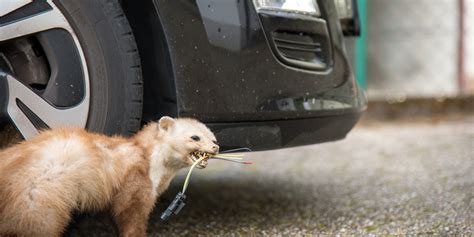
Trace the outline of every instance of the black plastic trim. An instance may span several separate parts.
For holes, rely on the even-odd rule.
[[[353,17],[349,19],[341,19],[341,25],[342,31],[344,36],[360,36],[361,34],[361,28],[359,16],[359,12],[358,7],[357,0],[352,0],[352,5]]]
[[[307,52],[321,52],[321,49],[319,48],[310,48],[300,47],[292,45],[279,44],[277,47],[291,50]]]
[[[332,48],[328,28],[325,20],[318,18],[305,17],[297,18],[289,18],[285,15],[266,13],[259,14],[269,44],[275,56],[284,64],[288,66],[307,70],[323,72],[329,70],[333,64]]]
[[[312,118],[302,119],[267,121],[256,122],[256,121],[247,122],[225,123],[208,123],[207,125],[215,134],[218,140],[222,150],[240,147],[246,147],[250,148],[254,151],[284,148],[325,142],[337,140],[344,138],[349,131],[353,128],[361,115],[361,111],[355,111],[349,113],[333,116],[316,117]]]
[[[316,43],[304,42],[291,40],[278,38],[274,38],[275,41],[283,43],[297,44],[307,46],[321,46],[321,44],[320,43]]]

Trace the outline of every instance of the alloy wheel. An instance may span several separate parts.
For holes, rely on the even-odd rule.
[[[90,94],[90,84],[87,66],[81,45],[72,25],[68,21],[59,8],[51,1],[39,1],[18,0],[3,2],[0,6],[0,121],[10,121],[22,135],[26,139],[34,137],[40,129],[68,126],[86,127],[89,110]]]

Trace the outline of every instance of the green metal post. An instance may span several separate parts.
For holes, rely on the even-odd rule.
[[[363,89],[367,89],[367,0],[358,0],[357,3],[359,12],[359,16],[361,31],[360,37],[356,39],[355,67],[356,79],[358,83]]]

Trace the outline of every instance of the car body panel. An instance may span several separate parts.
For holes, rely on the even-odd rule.
[[[342,138],[354,125],[367,104],[365,94],[357,85],[353,77],[353,73],[345,52],[342,34],[333,0],[318,0],[322,18],[314,19],[327,25],[322,31],[320,26],[312,25],[310,19],[300,18],[294,15],[262,14],[257,13],[251,0],[242,1],[228,0],[152,0],[156,13],[147,12],[147,21],[140,21],[144,16],[143,10],[150,11],[150,3],[141,9],[131,4],[124,8],[133,26],[141,28],[141,32],[135,33],[144,64],[145,90],[145,110],[150,112],[144,116],[147,121],[157,119],[162,115],[166,115],[196,118],[208,124],[215,132],[224,147],[250,146],[255,149],[271,149],[283,147],[316,143]],[[286,23],[286,27],[299,26],[315,29],[329,39],[330,60],[325,70],[310,70],[287,65],[278,58],[269,35],[270,31],[281,28]],[[165,64],[168,72],[151,74],[162,76],[153,80],[173,80],[166,86],[175,88],[174,93],[167,92],[168,105],[175,103],[176,109],[167,109],[168,113],[153,112],[153,103],[147,102],[153,95],[158,98],[162,96],[151,92],[147,95],[147,72],[161,67]],[[151,58],[143,58],[159,48],[167,54],[166,62],[156,60],[146,66]],[[262,139],[260,143],[247,144],[245,138],[253,135]],[[320,124],[308,125],[312,123],[322,123],[334,130],[332,135],[329,130],[317,131],[325,128]],[[279,129],[279,138],[268,136],[269,129],[275,132]],[[156,45],[142,45],[148,38],[155,40]],[[153,28],[143,32],[143,24]],[[296,133],[289,134],[287,127],[291,127]],[[159,111],[162,103],[157,103],[155,111]],[[250,126],[254,128],[254,133],[247,130]],[[136,8],[132,12],[126,8]],[[296,140],[289,137],[301,137]],[[290,19],[287,25],[285,18]]]
[[[275,57],[268,43],[258,15],[250,1],[216,0],[176,1],[165,1],[155,0],[155,5],[161,18],[173,63],[177,92],[178,111],[180,116],[192,116],[207,122],[268,120],[302,118],[338,114],[345,110],[358,109],[361,105],[361,95],[354,82],[348,61],[345,55],[341,34],[338,28],[334,5],[329,0],[321,7],[326,16],[334,18],[328,22],[329,33],[337,37],[331,37],[334,53],[334,64],[329,70],[317,73],[289,67],[281,64]]]

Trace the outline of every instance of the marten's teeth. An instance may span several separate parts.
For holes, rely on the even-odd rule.
[[[204,157],[207,159],[209,159],[211,157],[210,153],[205,152],[201,151],[196,151],[192,153],[194,157],[196,160]]]

